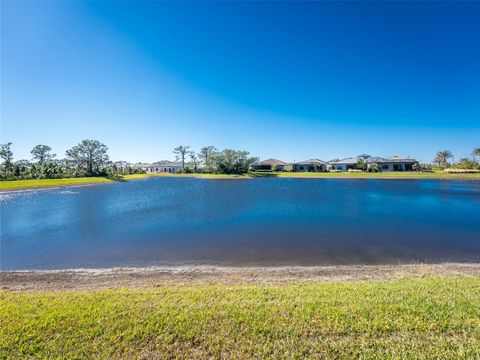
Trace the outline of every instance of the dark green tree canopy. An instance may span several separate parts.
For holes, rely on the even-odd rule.
[[[436,156],[433,161],[435,163],[439,165],[440,166],[444,166],[448,165],[448,159],[452,158],[453,156],[453,155],[450,151],[446,150],[442,151],[437,152]]]
[[[41,164],[50,160],[51,160],[56,157],[56,154],[52,154],[51,152],[52,150],[49,146],[45,145],[36,145],[31,151],[32,156],[34,161],[35,160],[36,160]]]
[[[81,143],[66,151],[67,160],[72,162],[77,168],[77,169],[85,171],[87,175],[94,175],[99,173],[102,167],[106,165],[109,160],[108,153],[107,155],[108,148],[106,145],[96,140],[83,140]]]
[[[359,170],[366,171],[367,169],[367,165],[363,159],[358,159],[356,163],[356,168]]]
[[[215,172],[219,173],[230,174],[242,174],[247,173],[251,165],[255,164],[259,159],[255,157],[249,157],[249,152],[245,151],[239,151],[230,149],[226,149],[219,153],[213,154],[210,157],[212,166]]]
[[[13,152],[11,151],[11,147],[12,143],[10,142],[5,144],[0,145],[0,156],[3,161],[4,162],[8,164],[13,162]]]

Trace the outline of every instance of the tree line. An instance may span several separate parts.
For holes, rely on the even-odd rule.
[[[99,176],[106,176],[110,177],[143,172],[143,170],[131,166],[125,162],[111,162],[108,155],[108,146],[96,140],[83,140],[77,145],[66,151],[64,158],[58,160],[56,155],[48,145],[37,145],[31,150],[32,160],[24,160],[14,161],[11,143],[0,145],[0,157],[3,161],[0,165],[0,180],[56,178]],[[258,162],[259,158],[249,156],[249,152],[240,150],[226,149],[220,151],[213,146],[202,147],[199,152],[192,151],[190,146],[180,145],[173,150],[176,160],[181,163],[180,173],[205,173],[228,174],[243,174],[248,172],[251,166]],[[461,158],[455,163],[453,154],[449,150],[438,151],[432,163],[438,168],[480,169],[480,165],[477,160],[480,156],[480,148],[475,148],[472,153],[473,158]],[[413,167],[413,171],[427,171],[432,169],[432,165],[415,163]],[[359,160],[358,169],[366,168],[366,164]]]
[[[31,150],[32,160],[25,160],[13,161],[13,153],[11,149],[11,143],[0,145],[0,156],[2,160],[0,167],[0,179],[5,180],[25,179],[60,178],[91,176],[114,176],[120,174],[134,173],[136,169],[126,168],[118,168],[115,164],[110,161],[107,153],[108,147],[104,144],[96,140],[83,140],[77,145],[66,151],[64,159],[57,159],[50,146],[46,145],[37,145]]]
[[[194,151],[190,150],[190,146],[180,145],[174,149],[173,153],[175,154],[176,160],[182,164],[182,168],[179,172],[188,173],[196,173],[200,172],[205,173],[228,174],[242,174],[247,173],[252,165],[258,162],[258,157],[250,157],[249,152],[240,150],[226,149],[219,151],[213,146],[202,147],[198,153]]]
[[[433,163],[439,168],[445,169],[447,168],[470,169],[480,169],[480,165],[477,159],[478,156],[480,159],[480,147],[477,148],[473,149],[472,154],[472,159],[466,158],[468,157],[460,158],[455,164],[454,157],[451,151],[447,150],[439,151],[436,154],[435,158],[433,159]]]
[[[49,145],[37,145],[31,151],[32,159],[14,161],[12,149],[12,143],[0,144],[0,157],[3,161],[0,165],[0,180],[29,179],[46,179],[76,177],[105,176],[112,177],[129,174],[145,172],[141,169],[132,166],[125,162],[111,162],[108,155],[108,146],[96,140],[83,140],[77,145],[66,151],[64,158],[59,160]],[[173,150],[177,160],[183,165],[179,173],[189,173],[198,172],[228,174],[242,174],[248,172],[251,165],[257,162],[258,158],[249,156],[249,152],[229,149],[219,151],[213,146],[202,147],[197,154],[188,146],[180,145]]]

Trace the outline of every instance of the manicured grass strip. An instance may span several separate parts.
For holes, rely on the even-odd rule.
[[[140,174],[124,175],[121,177],[125,180],[130,180],[141,179],[151,177],[188,177],[212,179],[248,179],[251,177],[247,175],[241,175],[219,174],[212,174],[206,173],[186,174],[164,173],[158,173],[156,174]]]
[[[480,180],[480,174],[451,174],[441,171],[434,172],[394,172],[372,173],[351,173],[347,172],[329,173],[313,173],[287,172],[269,173],[278,176],[276,177],[299,178],[355,178],[388,179],[455,179],[476,180]]]
[[[480,277],[428,277],[424,278],[408,278],[394,282],[326,283],[308,283],[284,285],[182,285],[145,289],[105,290],[96,291],[0,292],[0,357],[23,358],[27,357],[44,358],[127,358],[131,357],[158,358],[336,358],[340,359],[351,358],[471,359],[480,357]]]
[[[51,179],[37,179],[27,180],[5,181],[0,181],[0,190],[24,189],[33,188],[49,187],[62,186],[81,185],[92,184],[105,183],[112,182],[112,180],[104,177],[84,177],[80,178],[73,178]]]

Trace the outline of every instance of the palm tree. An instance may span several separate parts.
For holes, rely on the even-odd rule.
[[[453,155],[450,151],[446,150],[442,151],[437,152],[436,156],[433,161],[439,165],[437,166],[443,166],[448,164],[448,159],[449,159],[453,157]]]
[[[189,151],[190,146],[186,146],[180,145],[181,146],[176,147],[173,152],[176,156],[177,161],[181,161],[183,171],[185,168],[185,158],[187,155]]]

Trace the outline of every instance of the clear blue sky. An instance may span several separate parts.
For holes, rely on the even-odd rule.
[[[190,145],[196,150],[205,145],[244,149],[261,158],[274,157],[287,161],[317,157],[325,160],[364,153],[382,156],[407,155],[429,162],[437,150],[448,149],[458,158],[470,155],[473,148],[480,146],[480,2],[234,2],[177,3],[155,2],[1,2],[1,142],[13,142],[15,159],[30,158],[30,149],[37,144],[49,144],[62,158],[66,149],[86,138],[98,139],[109,146],[111,159],[136,162],[173,158],[172,149],[179,144]]]

